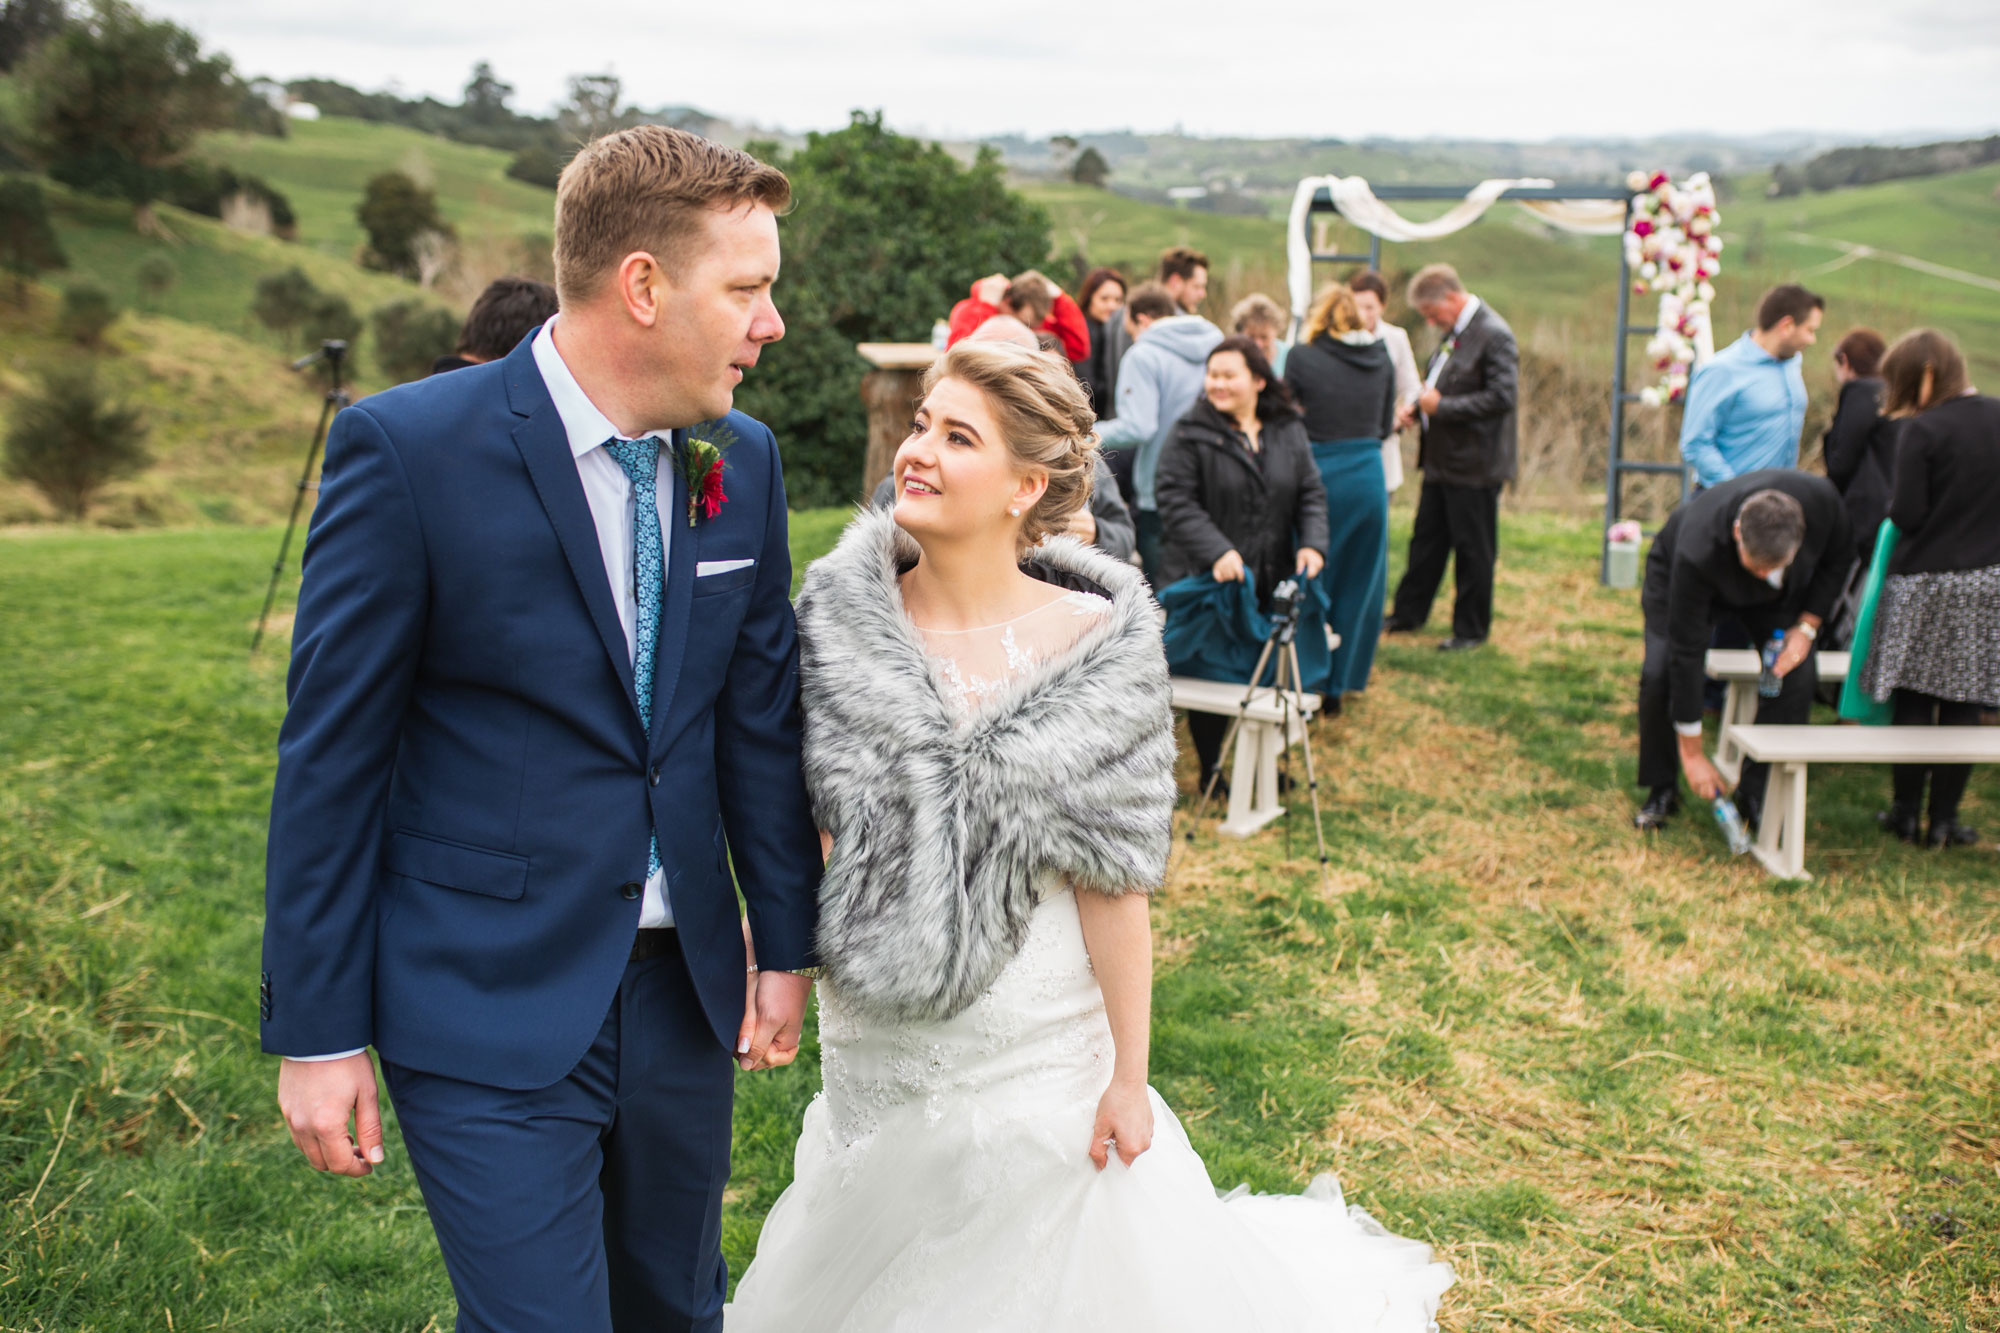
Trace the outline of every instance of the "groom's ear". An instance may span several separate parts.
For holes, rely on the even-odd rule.
[[[647,328],[656,327],[662,316],[662,307],[669,279],[665,269],[650,252],[634,251],[623,258],[615,271],[614,285],[625,312],[635,323]]]

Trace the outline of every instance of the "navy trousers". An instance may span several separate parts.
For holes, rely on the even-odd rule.
[[[677,948],[662,956],[629,964],[597,1037],[578,1065],[553,1086],[519,1092],[460,1081],[383,1062],[385,1079],[458,1301],[460,1333],[621,1333],[719,1330],[728,1272],[720,1250],[720,1209],[729,1165],[734,1064],[704,1020],[690,975]]]

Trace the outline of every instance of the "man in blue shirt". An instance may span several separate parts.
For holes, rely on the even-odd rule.
[[[1680,435],[1680,451],[1701,487],[1708,488],[1753,471],[1796,467],[1807,400],[1800,353],[1814,344],[1823,315],[1824,299],[1796,284],[1782,284],[1764,295],[1758,309],[1756,332],[1748,332],[1701,367],[1690,382]]]

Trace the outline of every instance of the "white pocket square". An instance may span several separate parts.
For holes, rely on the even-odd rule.
[[[723,574],[755,565],[755,559],[743,559],[708,561],[697,562],[696,575],[697,578]]]

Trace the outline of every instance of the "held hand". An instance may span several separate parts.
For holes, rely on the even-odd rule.
[[[1406,404],[1398,409],[1395,415],[1395,428],[1399,431],[1411,429],[1417,424],[1417,413],[1414,404]]]
[[[1243,560],[1239,553],[1232,548],[1216,560],[1211,569],[1212,577],[1218,582],[1224,583],[1243,580],[1245,572]]]
[[[806,977],[780,971],[760,971],[753,976],[750,1003],[753,1015],[746,1015],[745,1030],[739,1033],[738,1064],[745,1071],[776,1068],[791,1063],[796,1057],[801,1037],[804,1011],[813,983]]]
[[[333,1061],[281,1061],[278,1092],[279,1106],[294,1142],[316,1170],[356,1177],[367,1176],[384,1158],[376,1076],[370,1055],[365,1051]],[[355,1135],[349,1133],[350,1114],[354,1120]]]
[[[1724,792],[1724,782],[1719,772],[1705,755],[1698,751],[1691,757],[1684,754],[1682,758],[1683,771],[1691,789],[1705,801],[1712,801]]]
[[[974,289],[975,296],[984,304],[997,307],[1011,281],[1004,273],[995,273],[978,281]]]
[[[1441,400],[1441,393],[1434,387],[1428,387],[1420,394],[1417,400],[1417,406],[1422,413],[1427,415],[1435,413]]]
[[[1086,543],[1094,543],[1097,535],[1097,525],[1093,515],[1087,507],[1076,512],[1069,518],[1066,531]]]
[[[1307,578],[1313,578],[1319,575],[1325,564],[1324,558],[1315,548],[1303,547],[1296,554],[1296,573]]]
[[[1803,663],[1812,648],[1813,640],[1795,628],[1788,632],[1773,669],[1778,677],[1783,678]]]
[[[1106,1169],[1112,1150],[1127,1167],[1151,1147],[1154,1125],[1152,1106],[1145,1085],[1113,1081],[1100,1100],[1093,1128],[1089,1155],[1098,1170]]]

